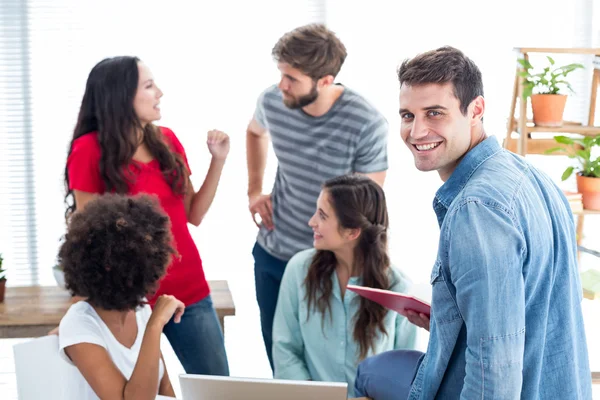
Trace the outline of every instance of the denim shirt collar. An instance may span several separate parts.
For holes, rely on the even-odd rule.
[[[492,136],[486,139],[469,151],[460,162],[449,178],[437,191],[433,203],[433,207],[437,217],[440,228],[450,205],[463,189],[473,174],[486,160],[502,150],[496,138]]]

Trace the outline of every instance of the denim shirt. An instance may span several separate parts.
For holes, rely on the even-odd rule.
[[[582,294],[578,271],[574,220],[568,203],[561,191],[545,174],[537,170],[521,157],[501,148],[495,138],[491,136],[467,153],[454,172],[438,191],[433,204],[441,229],[437,258],[431,274],[432,294],[432,310],[428,350],[414,378],[409,399],[591,399],[591,378],[581,306]]]
[[[348,397],[354,397],[354,383],[359,361],[360,346],[353,338],[356,317],[360,304],[360,296],[348,290],[341,296],[340,287],[336,272],[331,275],[332,293],[330,299],[331,315],[327,312],[324,319],[320,312],[312,307],[308,311],[304,281],[315,250],[311,249],[297,253],[287,264],[280,290],[273,324],[273,358],[275,370],[274,377],[280,379],[348,382]],[[383,321],[387,334],[379,333],[375,340],[375,348],[370,350],[367,356],[394,349],[413,349],[416,341],[416,327],[404,317],[394,311],[388,310]],[[406,292],[410,281],[395,268],[390,268],[390,291]],[[350,277],[349,284],[361,285],[361,279],[357,277]]]

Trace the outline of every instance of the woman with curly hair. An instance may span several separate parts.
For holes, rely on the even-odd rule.
[[[67,218],[76,210],[82,210],[90,200],[102,193],[136,194],[143,193],[155,195],[171,221],[171,228],[178,256],[174,258],[155,295],[148,298],[149,304],[153,307],[158,296],[166,294],[175,296],[186,305],[187,310],[179,325],[169,321],[163,331],[187,373],[217,375],[228,375],[229,371],[222,332],[213,304],[199,253],[188,228],[188,222],[198,227],[207,212],[214,198],[229,148],[229,138],[225,133],[215,130],[208,133],[207,145],[212,158],[204,183],[196,192],[189,178],[191,173],[183,146],[170,128],[155,126],[153,122],[161,119],[160,100],[163,94],[156,84],[148,67],[136,57],[116,57],[102,60],[90,72],[69,151],[65,171],[68,207]]]
[[[404,317],[346,289],[351,284],[402,292],[407,290],[409,281],[401,272],[391,266],[387,246],[388,217],[384,192],[380,186],[368,177],[360,175],[346,175],[326,181],[317,201],[317,210],[309,222],[314,232],[314,248],[297,253],[289,262],[284,273],[276,309],[273,332],[273,354],[276,378],[284,379],[347,382],[349,398],[353,395],[354,382],[359,362],[368,356],[392,349],[413,349],[416,341],[416,328]]]
[[[160,339],[163,328],[167,323],[179,323],[184,313],[185,305],[173,296],[159,295],[152,311],[146,301],[146,294],[155,292],[159,279],[163,276],[175,250],[171,247],[172,241],[169,218],[161,210],[157,202],[147,196],[133,198],[117,195],[103,195],[89,202],[85,209],[73,215],[59,254],[59,261],[64,269],[66,286],[73,295],[87,298],[72,305],[60,323],[59,347],[62,354],[79,369],[88,384],[70,386],[73,398],[86,399],[108,398],[112,399],[155,398],[157,394],[175,396],[160,352]]]

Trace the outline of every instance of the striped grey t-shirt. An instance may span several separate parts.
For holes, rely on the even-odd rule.
[[[388,124],[385,118],[359,94],[347,88],[325,115],[318,117],[310,116],[300,109],[290,109],[284,105],[280,90],[274,85],[263,92],[258,100],[254,119],[269,132],[278,164],[272,195],[274,230],[270,231],[263,227],[260,228],[257,241],[268,253],[282,260],[289,260],[295,253],[313,246],[313,233],[308,223],[316,209],[316,202],[321,190],[321,186],[327,179],[353,172],[370,173],[388,170],[387,150]]]

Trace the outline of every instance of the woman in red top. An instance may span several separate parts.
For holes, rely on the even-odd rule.
[[[67,215],[79,209],[96,196],[108,192],[132,195],[143,193],[155,195],[170,219],[175,246],[178,253],[161,281],[157,292],[147,294],[151,306],[162,294],[173,295],[184,303],[186,308],[180,323],[169,322],[164,328],[164,332],[187,373],[217,375],[229,375],[228,365],[222,332],[213,305],[198,250],[189,232],[188,222],[198,227],[212,203],[229,149],[229,137],[224,133],[216,130],[208,132],[207,144],[212,157],[211,163],[202,187],[196,193],[189,178],[191,173],[183,147],[171,129],[154,125],[161,117],[159,105],[163,93],[157,86],[148,67],[136,57],[116,57],[103,60],[92,69],[88,78],[65,169],[66,200],[73,199],[67,210]]]

